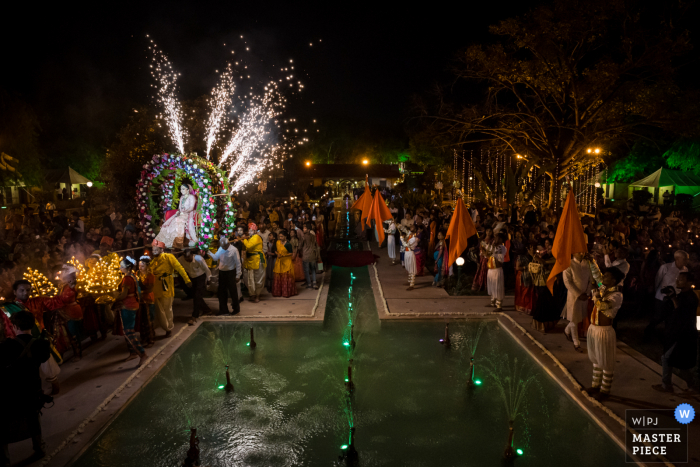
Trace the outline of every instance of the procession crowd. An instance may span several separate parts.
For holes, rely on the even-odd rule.
[[[698,312],[698,294],[695,290],[695,277],[700,277],[700,220],[692,215],[685,215],[669,206],[664,216],[658,206],[636,205],[632,200],[622,209],[600,207],[596,215],[581,215],[587,251],[572,255],[570,267],[555,276],[551,291],[546,282],[555,263],[552,250],[560,218],[551,210],[541,209],[532,204],[516,204],[499,207],[470,204],[468,211],[477,232],[460,256],[471,265],[471,294],[485,290],[491,298],[490,305],[499,311],[507,288],[515,294],[515,310],[532,316],[532,327],[542,332],[550,331],[562,319],[567,323],[564,334],[576,352],[587,351],[594,365],[593,391],[602,400],[610,393],[614,371],[615,329],[620,320],[648,317],[643,337],[648,341],[661,334],[663,375],[661,383],[652,386],[660,392],[673,392],[672,369],[697,369],[688,385],[697,387],[700,381],[697,370],[698,334],[696,323]],[[414,290],[416,276],[432,274],[434,287],[444,285],[447,278],[455,274],[458,263],[449,261],[447,233],[453,210],[448,206],[400,206],[398,202],[389,202],[393,218],[384,225],[389,258],[396,264],[400,261],[408,273],[408,291]],[[587,336],[587,350],[581,348],[581,340]]]
[[[22,216],[15,214],[6,216],[4,238],[0,245],[0,292],[4,314],[0,312],[0,358],[4,367],[24,356],[28,364],[40,368],[41,380],[29,377],[26,367],[9,370],[22,384],[2,384],[2,396],[16,401],[19,409],[1,428],[3,445],[15,441],[19,432],[32,436],[37,457],[43,454],[38,412],[46,401],[41,384],[51,384],[53,395],[60,391],[57,378],[63,359],[81,359],[83,345],[105,339],[109,333],[125,336],[127,359],[142,363],[157,338],[169,338],[174,327],[172,305],[177,285],[192,299],[191,325],[203,314],[238,314],[245,293],[254,304],[270,295],[288,298],[297,294],[299,286],[317,290],[317,271],[323,268],[323,253],[339,222],[333,199],[323,198],[317,203],[270,202],[259,204],[237,202],[237,231],[229,238],[220,238],[216,252],[191,249],[167,251],[160,241],[146,241],[140,225],[110,207],[101,218],[83,218],[80,213],[48,212]],[[594,366],[592,391],[604,398],[610,393],[614,371],[615,325],[626,316],[618,313],[624,302],[650,308],[647,335],[652,336],[663,321],[663,378],[656,390],[672,393],[672,368],[693,368],[697,354],[696,314],[699,301],[693,289],[695,276],[700,273],[700,249],[695,246],[700,234],[700,220],[670,210],[665,217],[657,207],[627,205],[628,209],[599,209],[596,216],[582,216],[588,251],[574,254],[569,268],[557,275],[551,292],[546,283],[555,260],[551,253],[559,220],[553,211],[518,203],[501,207],[470,204],[467,211],[477,232],[461,255],[468,265],[471,293],[488,292],[491,306],[500,311],[506,290],[514,290],[516,310],[532,316],[533,327],[545,333],[563,318],[567,323],[564,334],[574,350],[582,353],[581,338],[587,336],[587,349]],[[384,189],[392,219],[379,226],[386,233],[389,258],[407,269],[409,291],[414,289],[416,276],[430,275],[433,287],[445,286],[455,275],[459,262],[450,261],[447,234],[454,209],[435,200],[412,204]],[[78,263],[88,271],[102,260],[121,272],[121,282],[109,299],[80,291]],[[32,296],[32,283],[22,277],[28,269],[40,272],[58,287],[54,296]],[[358,235],[373,235],[362,221],[362,212],[355,212]],[[211,292],[218,296],[218,310],[211,310],[203,299]],[[0,459],[8,464],[6,449],[1,450]],[[31,358],[27,360],[26,349],[31,348]]]
[[[257,303],[268,294],[287,298],[298,294],[299,281],[302,287],[318,289],[316,272],[323,268],[321,254],[337,223],[332,201],[324,198],[316,204],[275,202],[253,205],[247,202],[237,202],[237,227],[233,236],[219,238],[217,252],[191,249],[166,251],[163,243],[147,240],[140,225],[109,206],[102,217],[84,218],[77,210],[68,215],[65,211],[41,210],[9,213],[5,218],[4,235],[0,245],[0,363],[6,377],[0,387],[0,398],[15,401],[0,425],[0,465],[9,465],[8,444],[31,436],[36,459],[45,455],[38,413],[51,397],[60,391],[58,376],[64,359],[80,360],[84,345],[104,340],[110,333],[125,337],[127,361],[138,359],[139,367],[148,356],[147,350],[159,338],[170,338],[174,326],[172,305],[178,285],[192,301],[192,316],[187,324],[193,324],[203,313],[238,314],[244,289],[252,302]],[[81,274],[87,274],[100,263],[109,265],[110,273],[119,276],[119,286],[111,293],[92,293],[81,285]],[[211,311],[204,300],[211,290],[219,297],[219,310]],[[45,279],[44,290],[38,291],[35,279],[40,275]]]

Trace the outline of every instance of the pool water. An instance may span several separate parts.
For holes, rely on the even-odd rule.
[[[337,464],[341,445],[347,444],[349,428],[344,385],[348,356],[336,327],[318,324],[255,324],[257,349],[248,348],[249,326],[242,323],[204,323],[133,400],[74,465],[79,466],[180,466],[187,453],[190,427],[198,427],[202,466],[325,466]],[[382,322],[380,332],[357,332],[353,379],[355,385],[353,422],[356,429],[355,443],[361,466],[481,466],[502,465],[509,426],[503,400],[493,379],[482,368],[505,357],[523,367],[522,375],[534,375],[537,383],[530,387],[515,423],[515,446],[524,452],[514,460],[520,466],[580,466],[623,465],[623,451],[551,380],[495,321],[486,322],[477,349],[476,375],[483,384],[467,390],[468,356],[462,349],[461,335],[472,334],[479,322],[452,322],[452,350],[447,350],[437,342],[443,333],[443,325],[436,322],[391,322]],[[224,364],[230,363],[235,393],[229,394],[218,387],[225,384]]]

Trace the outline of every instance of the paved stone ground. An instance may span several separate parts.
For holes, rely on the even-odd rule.
[[[485,306],[490,302],[487,297],[451,297],[442,289],[431,287],[432,277],[426,276],[417,278],[415,291],[407,291],[407,274],[401,266],[391,266],[386,249],[378,249],[376,243],[372,243],[372,251],[379,256],[375,269],[370,267],[375,298],[381,319],[438,319],[446,322],[450,319],[477,317],[482,314],[490,314],[493,309]],[[587,354],[574,351],[572,344],[566,340],[563,332],[566,322],[562,321],[551,332],[543,333],[532,328],[529,315],[515,311],[512,296],[506,298],[503,306],[505,316],[498,317],[501,323],[545,368],[583,408],[600,421],[605,429],[624,445],[625,429],[596,404],[591,402],[580,390],[591,386],[592,366]],[[686,382],[674,376],[676,394],[662,394],[652,389],[650,385],[660,383],[661,367],[659,363],[651,360],[619,340],[617,341],[616,366],[611,398],[602,405],[624,420],[625,409],[673,409],[685,401],[698,408],[700,398],[687,388]],[[544,346],[571,374],[578,384],[574,384],[551,358],[545,354],[530,338],[528,334]],[[690,465],[700,465],[700,443],[690,443]],[[700,417],[696,417],[689,428],[691,434],[700,432]],[[586,344],[584,339],[581,346],[585,349]],[[519,330],[515,323],[525,330]]]

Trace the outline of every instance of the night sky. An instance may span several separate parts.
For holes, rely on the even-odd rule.
[[[108,145],[136,106],[153,105],[147,34],[168,54],[176,69],[181,71],[180,94],[182,101],[208,94],[216,79],[215,69],[222,69],[233,51],[251,65],[253,86],[275,74],[276,67],[293,59],[305,88],[301,96],[292,96],[288,116],[307,121],[316,117],[319,125],[340,125],[360,132],[380,129],[394,135],[401,134],[411,94],[427,92],[433,83],[450,80],[446,70],[456,51],[472,42],[488,40],[487,27],[498,20],[522,13],[528,5],[511,6],[501,2],[425,4],[420,10],[407,3],[388,6],[359,6],[350,3],[324,8],[293,7],[288,1],[277,6],[268,2],[224,2],[209,7],[200,2],[173,3],[126,6],[120,3],[94,4],[86,9],[53,3],[48,7],[22,3],[23,12],[7,18],[1,32],[3,51],[0,85],[7,91],[20,93],[34,108],[41,120],[44,139],[57,136],[84,139],[94,144]]]

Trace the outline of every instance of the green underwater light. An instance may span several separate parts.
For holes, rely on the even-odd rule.
[[[348,342],[343,342],[344,347],[345,346],[349,346],[351,344]]]
[[[516,452],[519,455],[523,455],[524,451],[521,449],[517,449]]]
[[[225,385],[222,385],[218,386],[218,389],[224,389],[225,387]]]
[[[341,448],[341,450],[346,450],[348,447],[348,445],[343,445],[339,448]]]
[[[245,345],[250,346],[250,342],[249,342]]]
[[[347,378],[345,378],[345,382],[349,382],[349,379]]]
[[[476,385],[480,385],[482,384],[481,380],[475,380],[474,383]]]

